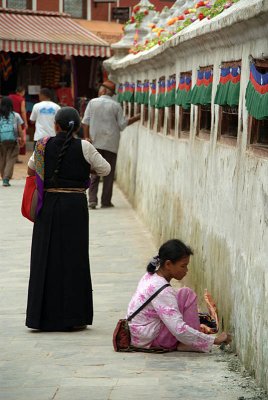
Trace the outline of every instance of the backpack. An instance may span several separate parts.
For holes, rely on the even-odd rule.
[[[13,141],[13,142],[16,141],[16,136],[14,124],[15,124],[15,117],[14,113],[10,113],[9,117],[7,119],[3,117],[0,118],[0,142]]]

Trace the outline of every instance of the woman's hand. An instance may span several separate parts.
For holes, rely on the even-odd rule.
[[[225,332],[223,332],[215,338],[214,343],[216,345],[221,345],[223,343],[227,344],[231,343],[232,339],[232,336],[229,334]]]
[[[25,145],[25,141],[23,137],[19,137],[18,140],[19,146],[20,148],[24,146]]]

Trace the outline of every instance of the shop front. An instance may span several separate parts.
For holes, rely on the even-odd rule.
[[[54,100],[63,106],[74,106],[82,113],[88,100],[96,96],[99,83],[102,81],[104,72],[102,65],[103,61],[110,56],[110,48],[108,43],[77,24],[66,14],[12,10],[2,9],[0,13],[0,95],[5,96],[15,92],[17,86],[23,86],[26,90],[26,107],[29,116],[34,104],[39,101],[38,96],[41,87],[46,87],[52,90]],[[32,133],[30,128],[28,134]]]

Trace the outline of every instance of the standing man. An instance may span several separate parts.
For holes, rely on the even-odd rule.
[[[16,90],[16,93],[12,94],[8,96],[11,100],[13,104],[13,110],[20,115],[23,121],[23,125],[22,128],[24,143],[25,143],[23,147],[20,147],[20,151],[19,154],[21,155],[25,155],[26,153],[26,132],[28,128],[27,118],[25,100],[25,89],[23,86],[19,86]],[[17,159],[16,163],[20,163],[23,162]]]
[[[42,88],[40,91],[39,98],[40,102],[35,104],[31,113],[30,120],[35,123],[35,127],[34,142],[35,142],[47,136],[52,136],[50,137],[56,136],[54,125],[55,120],[55,116],[57,112],[61,107],[55,103],[51,100],[52,96],[50,90],[46,88]]]
[[[88,104],[82,122],[83,124],[84,138],[89,140],[103,157],[111,166],[111,173],[103,178],[103,188],[101,200],[101,208],[113,207],[111,200],[112,196],[113,186],[117,155],[120,137],[120,132],[133,123],[140,119],[140,114],[128,119],[124,117],[122,108],[120,104],[112,98],[115,93],[115,84],[111,81],[107,80],[101,84],[98,95],[99,97],[91,100]],[[96,175],[91,175],[91,184],[89,190],[89,208],[95,209],[98,203],[97,195],[100,178]]]

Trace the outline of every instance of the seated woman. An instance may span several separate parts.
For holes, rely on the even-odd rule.
[[[131,344],[136,347],[145,348],[163,348],[171,350],[209,352],[214,344],[219,345],[223,343],[230,343],[232,337],[224,332],[217,337],[210,336],[201,332],[197,306],[197,295],[189,288],[185,287],[178,290],[173,289],[171,286],[167,286],[139,313],[129,322],[131,337]],[[148,299],[159,289],[171,281],[171,279],[181,280],[186,276],[191,255],[193,254],[192,250],[179,240],[174,239],[168,241],[161,246],[159,250],[159,255],[152,260],[147,267],[147,272],[142,278],[139,283],[136,291],[128,307],[128,317],[132,314]]]

